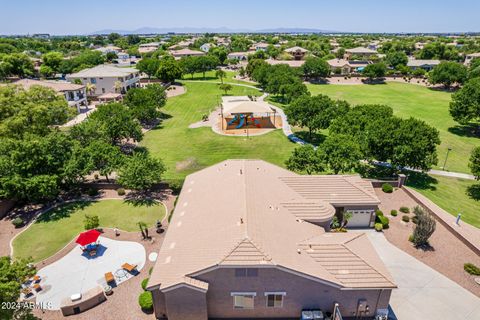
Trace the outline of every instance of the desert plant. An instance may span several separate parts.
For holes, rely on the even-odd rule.
[[[410,236],[409,234],[408,240],[409,242],[413,242],[413,234],[411,234]]]
[[[375,214],[378,218],[378,216],[383,216],[384,214],[381,210],[377,209],[376,211],[375,209]]]
[[[84,222],[84,226],[85,230],[95,229],[99,227],[99,217],[96,215],[91,215],[85,214]]]
[[[395,217],[395,216],[399,215],[398,214],[397,210],[391,210],[390,214]]]
[[[410,217],[407,215],[403,215],[402,217],[402,221],[407,222],[407,224],[410,220]]]
[[[152,293],[149,291],[143,291],[139,296],[138,300],[139,304],[142,309],[143,310],[148,312],[153,310],[153,300]]]
[[[475,265],[471,263],[465,263],[464,266],[464,270],[468,273],[472,275],[479,276],[480,276],[480,268]]]
[[[124,188],[121,188],[117,189],[117,194],[120,196],[122,196],[126,194],[126,192]]]
[[[148,272],[150,276],[152,274],[153,268],[154,267],[150,267]]]
[[[14,219],[13,218],[12,223],[15,227],[15,228],[19,228],[20,227],[24,224],[24,220],[22,218],[18,217]]]
[[[149,280],[149,278],[146,278],[142,280],[141,285],[142,289],[145,290],[146,290],[147,285]]]
[[[386,193],[391,193],[393,192],[393,188],[391,184],[387,183],[383,183],[385,184],[382,184],[382,191]]]
[[[381,232],[383,229],[383,225],[380,223],[375,223],[374,227],[377,232]]]
[[[428,240],[434,232],[436,228],[436,222],[434,218],[427,212],[423,208],[416,206],[414,212],[415,212],[415,216],[418,220],[413,232],[413,243],[417,246],[428,245]]]
[[[377,215],[375,222],[377,223],[381,223],[384,230],[389,228],[389,219],[382,214],[383,215]]]
[[[412,223],[417,224],[418,222],[418,217],[417,216],[413,216],[411,219]]]
[[[405,213],[409,213],[410,211],[411,210],[407,207],[403,206],[399,208],[400,212]]]

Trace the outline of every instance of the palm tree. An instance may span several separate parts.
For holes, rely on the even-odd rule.
[[[115,81],[114,86],[115,92],[117,92],[121,90],[122,88],[122,83],[119,81]]]
[[[96,85],[91,83],[87,83],[86,86],[86,91],[91,95],[93,95],[94,94],[96,89]]]
[[[216,77],[219,78],[220,78],[222,85],[223,83],[223,79],[226,75],[226,72],[224,70],[220,69],[219,68],[216,72]]]

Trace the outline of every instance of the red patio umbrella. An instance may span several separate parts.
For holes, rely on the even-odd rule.
[[[76,241],[76,243],[82,246],[85,246],[89,244],[94,243],[96,242],[101,233],[98,231],[94,229],[80,233]]]

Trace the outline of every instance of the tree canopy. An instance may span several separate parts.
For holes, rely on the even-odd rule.
[[[124,101],[129,108],[132,115],[142,123],[150,123],[156,120],[160,117],[160,113],[159,109],[165,105],[166,101],[166,95],[164,87],[159,84],[150,84],[143,88],[133,88],[129,90],[125,96]]]
[[[161,176],[164,172],[165,168],[161,160],[156,159],[143,152],[138,152],[126,159],[125,163],[119,170],[118,184],[119,183],[126,188],[139,191],[144,191],[149,189],[154,185],[161,182]]]
[[[462,84],[466,81],[467,77],[467,68],[463,65],[456,62],[446,61],[442,62],[432,70],[429,74],[429,82],[433,84],[442,84],[447,87],[449,87],[453,84]]]
[[[450,113],[454,120],[462,124],[466,124],[480,120],[480,78],[475,78],[470,80],[457,92],[452,95],[452,100],[450,104]]]

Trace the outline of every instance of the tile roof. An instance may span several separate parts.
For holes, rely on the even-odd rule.
[[[57,92],[72,91],[84,89],[85,85],[75,84],[64,81],[45,81],[29,79],[22,79],[12,83],[15,85],[19,85],[23,87],[23,88],[27,90],[31,87],[36,85],[51,88]]]
[[[136,68],[122,67],[116,67],[118,66],[103,64],[105,65],[100,65],[90,68],[84,69],[76,73],[71,74],[67,75],[67,78],[81,78],[86,77],[84,78],[93,77],[124,77],[129,75],[133,73],[137,73],[139,72]]]
[[[348,53],[355,54],[377,54],[377,52],[378,51],[363,47],[355,47],[357,48],[348,49],[344,50]]]
[[[351,233],[326,233],[322,227],[306,222],[316,219],[330,219],[333,215],[332,202],[360,205],[379,203],[369,182],[354,176],[302,176],[260,160],[228,160],[192,174],[186,178],[155,266],[149,281],[149,289],[159,286],[161,291],[184,283],[184,277],[192,277],[209,269],[225,266],[261,266],[270,265],[275,268],[283,268],[339,288],[395,288],[391,278],[365,236]],[[356,273],[351,269],[351,280],[346,280],[329,267],[325,257],[313,256],[306,251],[310,242],[321,250],[324,244],[335,245],[334,250],[361,264],[362,269]],[[362,280],[355,279],[354,275],[360,276],[363,271],[369,271],[369,277]],[[338,270],[346,269],[348,265],[338,265]],[[309,192],[308,188],[314,188],[315,192]]]

